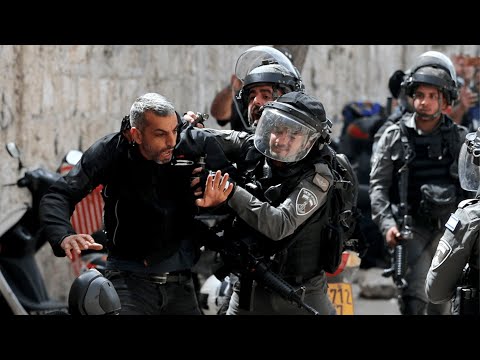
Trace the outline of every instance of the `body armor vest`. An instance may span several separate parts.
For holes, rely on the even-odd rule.
[[[324,206],[317,211],[291,235],[279,241],[273,241],[256,232],[255,239],[262,254],[267,258],[275,254],[274,270],[284,277],[301,277],[308,278],[320,274],[323,269],[320,256],[322,249],[321,237],[324,232],[328,218],[325,214],[329,206]],[[259,184],[262,190],[257,196],[261,201],[268,201],[272,206],[277,206],[283,202],[291,192],[302,180],[315,173],[314,163],[327,161],[332,154],[325,147],[321,154],[316,157],[309,158],[310,167],[303,162],[287,169],[282,169],[281,175],[273,171],[272,177],[262,179]],[[247,226],[244,231],[251,233]],[[327,159],[322,160],[323,156]]]
[[[410,138],[410,144],[413,145],[413,149],[415,156],[409,166],[410,170],[410,174],[408,184],[408,199],[409,207],[413,209],[417,209],[419,205],[419,201],[421,197],[420,187],[424,184],[429,184],[444,185],[453,184],[454,182],[450,175],[450,167],[454,160],[449,149],[449,145],[443,138],[438,135],[429,136],[419,135],[415,131],[411,131]]]
[[[427,135],[420,135],[413,129],[405,126],[402,122],[412,115],[408,114],[400,120],[399,126],[402,135],[408,137],[408,145],[413,152],[413,158],[408,165],[409,170],[408,185],[408,205],[409,213],[414,214],[419,208],[422,197],[421,188],[423,184],[430,184],[442,186],[454,185],[457,188],[455,192],[459,192],[459,185],[457,180],[452,177],[451,172],[452,165],[458,156],[461,144],[456,127],[452,120],[445,116],[439,130]],[[390,192],[390,197],[393,203],[399,203],[399,194],[398,187],[393,186]],[[394,163],[395,175],[404,164],[404,156],[399,160]]]

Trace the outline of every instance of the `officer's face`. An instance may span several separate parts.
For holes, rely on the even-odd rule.
[[[448,105],[444,96],[442,92],[436,87],[428,85],[419,85],[414,94],[414,100],[413,104],[418,117],[422,118],[425,117],[426,119],[431,118],[434,114],[439,113],[446,110]]]
[[[248,118],[249,124],[256,126],[261,115],[260,108],[268,102],[275,100],[274,95],[274,91],[271,85],[264,84],[266,85],[260,85],[254,86],[250,89],[248,99]],[[284,93],[281,91],[278,92],[282,95]]]
[[[285,126],[276,126],[270,135],[270,151],[274,154],[280,159],[282,158],[286,158],[295,154],[301,149],[304,144],[305,137],[300,131],[291,129]]]
[[[172,114],[165,117],[159,116],[150,111],[145,114],[146,122],[146,126],[142,129],[132,128],[132,134],[135,141],[138,145],[141,153],[147,160],[152,160],[162,164],[170,162],[172,158],[173,150],[176,144],[178,130],[178,126],[176,114]]]

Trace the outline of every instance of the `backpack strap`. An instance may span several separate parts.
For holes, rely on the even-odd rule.
[[[405,158],[404,164],[400,170],[399,169],[399,173],[401,172],[402,168],[408,166],[410,162],[412,162],[415,157],[415,155],[414,146],[411,146],[410,141],[414,141],[414,139],[410,137],[408,129],[405,124],[405,123],[402,119],[399,123],[400,132],[402,145],[404,149],[404,160]]]
[[[448,149],[453,159],[457,159],[461,147],[463,143],[461,140],[460,130],[459,126],[456,125],[452,119],[445,115],[444,116],[444,121],[442,125],[440,130],[442,135],[443,142]]]
[[[357,200],[355,195],[350,204],[345,207],[344,205],[345,199],[339,194],[346,193],[350,193],[355,191],[356,181],[355,174],[352,169],[348,170],[347,160],[343,154],[334,153],[336,155],[332,158],[331,169],[334,180],[333,189],[331,192],[334,200],[338,203],[334,205],[342,208],[338,215],[338,222],[346,229],[350,228],[349,221],[355,210]],[[348,178],[353,176],[353,182]]]
[[[346,191],[350,189],[356,185],[350,180],[346,174],[350,173],[353,177],[355,174],[351,166],[347,166],[347,159],[345,155],[341,154],[335,153],[335,157],[332,159],[331,168],[331,172],[335,171],[340,170],[340,179],[336,179],[334,185],[335,189],[340,189]]]
[[[404,150],[404,162],[398,171],[399,179],[398,183],[399,197],[400,202],[399,206],[400,210],[400,218],[403,219],[408,212],[408,192],[409,170],[409,165],[415,157],[414,145],[413,147],[410,143],[410,140],[414,141],[414,138],[409,136],[409,132],[405,124],[405,119],[401,119],[399,122],[399,126],[402,145]]]

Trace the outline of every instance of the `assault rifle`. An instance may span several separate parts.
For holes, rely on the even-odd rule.
[[[397,244],[394,248],[389,250],[391,257],[391,267],[383,271],[382,275],[386,277],[392,276],[397,288],[402,289],[406,288],[408,284],[404,277],[407,269],[407,250],[406,241],[409,241],[413,239],[412,227],[412,219],[411,215],[408,215],[408,205],[407,201],[408,197],[408,184],[409,170],[408,166],[415,156],[415,154],[408,141],[407,129],[404,124],[400,121],[401,139],[404,150],[405,161],[402,167],[398,170],[399,176],[399,195],[400,201],[399,208],[399,212],[401,223],[400,233],[396,235]]]
[[[394,282],[399,289],[406,288],[408,284],[404,277],[407,269],[407,254],[406,241],[413,240],[413,234],[411,228],[412,223],[412,219],[410,215],[404,215],[404,216],[400,232],[397,237],[397,244],[394,248],[389,250],[391,257],[391,267],[383,271],[382,275],[386,277],[392,276]]]
[[[243,239],[228,240],[228,246],[220,250],[228,269],[240,276],[240,292],[239,307],[246,310],[252,310],[253,306],[253,299],[255,287],[257,283],[267,287],[283,298],[289,301],[313,315],[319,315],[318,311],[303,301],[305,291],[305,287],[295,288],[270,269],[263,255],[257,255],[256,248],[258,244],[250,239]]]

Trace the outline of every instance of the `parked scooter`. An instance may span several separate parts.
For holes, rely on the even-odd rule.
[[[33,170],[26,170],[23,176],[15,183],[2,186],[15,186],[19,188],[27,188],[31,195],[31,203],[20,207],[5,221],[0,224],[0,314],[45,314],[55,312],[61,313],[67,311],[67,304],[51,299],[47,291],[46,285],[34,256],[47,240],[41,233],[38,215],[40,200],[50,186],[63,175],[60,171],[52,172],[42,168],[37,168]],[[105,266],[106,256],[105,252],[85,252],[72,264],[75,276],[78,276],[89,269],[94,268],[102,272]],[[62,166],[72,167],[78,162],[82,155],[80,151],[72,150],[65,156]],[[9,154],[19,161],[19,170],[25,170],[20,156],[20,152],[15,143],[8,143],[6,147]],[[83,212],[77,218],[80,224],[83,216],[87,216],[91,199],[86,199],[86,206],[80,203],[76,206]],[[104,235],[102,230],[91,234],[99,243]],[[74,217],[71,224],[75,225]]]
[[[36,252],[45,244],[46,240],[40,233],[40,227],[38,215],[40,200],[50,185],[62,175],[40,168],[32,170],[27,170],[21,178],[14,184],[8,184],[3,186],[15,186],[28,189],[32,196],[32,203],[22,209],[23,214],[18,214],[20,219],[6,229],[2,227],[0,235],[0,314],[42,314],[58,310],[66,310],[66,304],[51,299],[47,291],[44,280],[38,267],[35,257]],[[10,155],[19,160],[19,168],[23,170],[23,165],[20,159],[20,153],[15,143],[9,143],[5,146]]]

